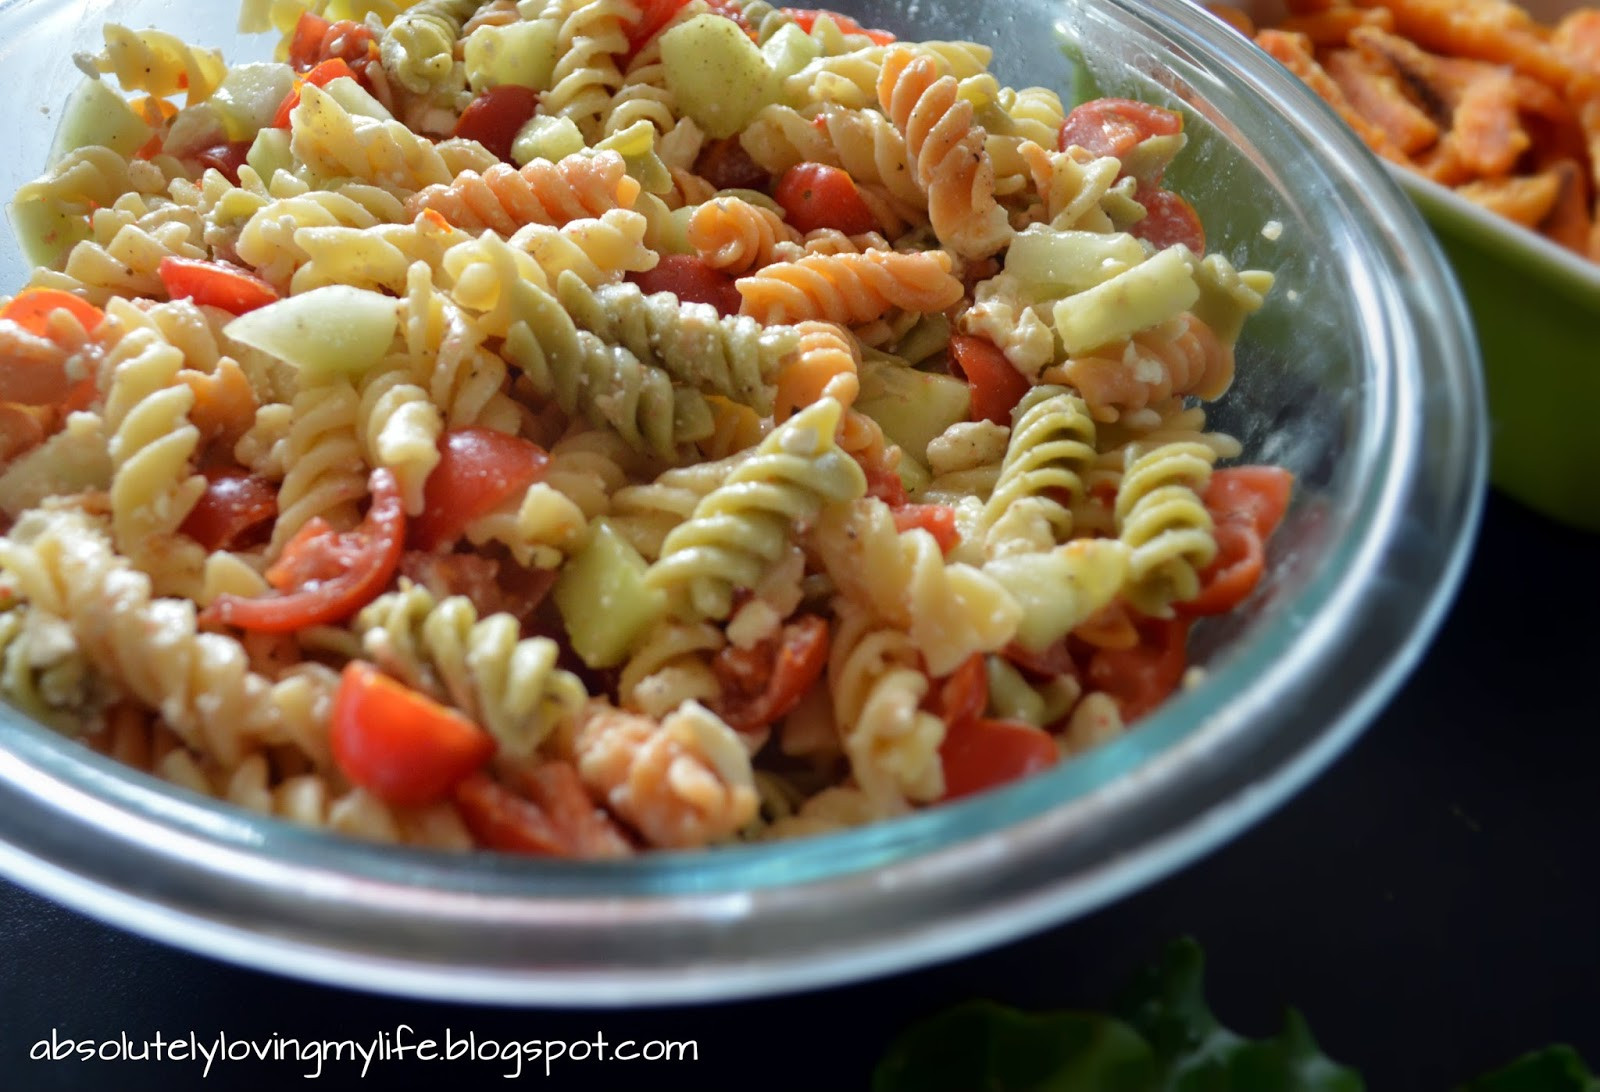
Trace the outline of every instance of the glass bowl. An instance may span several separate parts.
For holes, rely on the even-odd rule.
[[[1267,814],[1345,748],[1414,664],[1457,586],[1481,508],[1487,439],[1477,356],[1461,297],[1440,252],[1399,188],[1324,106],[1261,54],[1181,0],[916,0],[912,4],[839,2],[847,13],[910,38],[969,38],[994,45],[1001,82],[1150,98],[1185,110],[1192,143],[1170,178],[1199,205],[1212,240],[1240,267],[1274,268],[1280,281],[1240,343],[1240,378],[1214,419],[1245,442],[1246,458],[1287,465],[1300,479],[1292,512],[1272,542],[1271,576],[1249,611],[1196,632],[1193,655],[1207,677],[1121,737],[1052,772],[967,802],[816,840],[592,864],[374,849],[210,802],[119,766],[8,712],[0,716],[0,872],[112,924],[243,964],[345,986],[473,1001],[616,1005],[727,998],[849,981],[966,953],[1084,913],[1178,868]],[[233,3],[27,0],[0,5],[0,61],[14,89],[0,107],[13,150],[4,167],[9,190],[42,170],[56,111],[75,81],[70,53],[95,46],[102,19],[161,26],[251,60],[268,44],[233,34]],[[9,237],[0,253],[0,290],[13,290],[25,274]]]

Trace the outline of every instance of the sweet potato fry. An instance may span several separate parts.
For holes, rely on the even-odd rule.
[[[1409,159],[1384,130],[1366,120],[1351,104],[1339,87],[1315,59],[1310,41],[1304,36],[1266,29],[1257,35],[1256,43],[1322,97],[1376,154],[1401,164],[1409,163]]]
[[[1399,149],[1410,156],[1434,145],[1440,138],[1440,127],[1407,98],[1391,66],[1381,66],[1355,50],[1341,49],[1326,54],[1323,59],[1323,67],[1344,93],[1353,108],[1375,126],[1384,130]]]
[[[1573,69],[1576,75],[1600,78],[1600,8],[1578,8],[1565,17],[1555,28],[1550,41],[1551,46]]]
[[[1458,187],[1456,192],[1487,210],[1530,228],[1537,228],[1551,213],[1560,194],[1561,180],[1554,172],[1547,172],[1538,175],[1476,180]]]
[[[1375,26],[1385,31],[1394,29],[1393,15],[1385,7],[1366,9],[1347,7],[1336,7],[1324,11],[1288,17],[1278,27],[1285,32],[1305,34],[1317,47],[1333,47],[1345,45],[1351,31],[1362,26]]]
[[[1393,69],[1422,109],[1442,127],[1448,127],[1454,100],[1440,70],[1441,58],[1427,52],[1404,38],[1376,27],[1361,27],[1353,30],[1349,37],[1350,43],[1375,66],[1386,65]]]
[[[1375,152],[1459,193],[1489,210],[1542,233],[1563,246],[1600,261],[1600,0],[1575,8],[1554,26],[1540,25],[1522,4],[1509,0],[1284,0],[1271,8],[1289,13],[1273,28],[1257,33],[1257,42],[1327,100]]]
[[[1546,40],[1525,10],[1504,0],[1380,0],[1361,0],[1360,7],[1384,6],[1394,14],[1396,32],[1430,51],[1504,64],[1558,86],[1565,86],[1571,74],[1571,67]]]
[[[1542,233],[1557,243],[1580,254],[1587,255],[1593,220],[1586,177],[1582,165],[1572,160],[1563,160],[1551,165],[1545,173],[1557,176],[1560,187],[1553,208],[1539,227]]]
[[[1558,90],[1529,76],[1517,74],[1512,77],[1518,108],[1522,113],[1558,122],[1572,123],[1574,119],[1573,109]]]
[[[1416,159],[1416,169],[1425,177],[1444,186],[1455,187],[1470,181],[1476,176],[1463,162],[1456,141],[1445,139]]]
[[[1482,76],[1467,86],[1453,113],[1453,127],[1447,139],[1457,144],[1463,163],[1476,173],[1491,177],[1511,172],[1520,156],[1531,146],[1531,139],[1520,123],[1515,92],[1510,73],[1494,72]]]

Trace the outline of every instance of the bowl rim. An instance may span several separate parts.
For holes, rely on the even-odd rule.
[[[1479,238],[1486,248],[1524,272],[1542,276],[1563,289],[1574,301],[1600,309],[1600,262],[1590,260],[1558,244],[1541,234],[1489,211],[1462,196],[1454,190],[1396,164],[1384,164],[1437,229],[1469,233]]]
[[[960,805],[811,843],[789,859],[825,858],[843,838],[885,854],[884,863],[822,880],[730,890],[651,892],[649,876],[667,869],[731,870],[743,855],[775,856],[769,850],[723,850],[630,867],[648,882],[626,899],[601,889],[616,867],[477,860],[467,869],[401,850],[384,853],[200,801],[6,715],[0,722],[0,872],[104,921],[233,962],[337,985],[456,1000],[598,1006],[724,999],[844,982],[970,952],[1099,906],[1206,853],[1280,804],[1346,747],[1413,666],[1458,587],[1482,509],[1487,426],[1476,350],[1459,288],[1417,213],[1328,109],[1253,48],[1182,0],[1078,0],[1062,6],[1144,27],[1226,63],[1255,91],[1294,106],[1308,134],[1333,144],[1336,173],[1353,188],[1361,165],[1375,244],[1442,295],[1417,321],[1432,324],[1433,343],[1386,345],[1386,353],[1416,369],[1432,350],[1456,385],[1449,414],[1402,367],[1376,377],[1372,408],[1388,422],[1361,455],[1373,483],[1360,491],[1349,531],[1295,602],[1322,598],[1322,611],[1306,619],[1287,608],[1217,671],[1213,685],[1182,696],[1112,746],[1143,757],[1135,769],[1055,807],[1041,806],[1062,782],[1056,773]],[[1381,584],[1407,550],[1405,519],[1440,425],[1455,432],[1441,438],[1461,459],[1439,487],[1451,526],[1425,528],[1445,545],[1410,559],[1427,577],[1415,604]],[[436,936],[405,951],[406,924],[422,918],[430,930],[454,926],[504,940],[538,930],[547,956],[540,965],[459,958]],[[1378,660],[1358,695],[1331,691],[1327,671],[1358,612]],[[664,930],[697,931],[708,954],[694,964],[648,959],[646,946]],[[893,860],[897,845],[983,813],[989,827],[970,837]],[[796,946],[719,953],[715,937],[753,922]],[[817,917],[858,913],[875,925],[871,935],[814,936]],[[1311,732],[1293,731],[1293,702],[1322,700],[1333,712]],[[1413,301],[1400,291],[1371,300],[1401,336]],[[1248,677],[1251,708],[1217,706],[1228,679]],[[384,948],[349,946],[352,914],[374,935],[389,929]],[[637,965],[584,962],[610,945],[634,954]],[[1091,754],[1067,765],[1089,779],[1109,757]],[[560,898],[526,898],[530,877]],[[346,943],[327,939],[337,913]],[[1272,658],[1274,639],[1299,633]],[[418,883],[452,877],[450,889]]]

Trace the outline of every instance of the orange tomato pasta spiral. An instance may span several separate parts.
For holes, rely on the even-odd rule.
[[[1065,384],[1079,390],[1096,420],[1110,422],[1172,397],[1193,395],[1207,401],[1217,399],[1231,384],[1235,365],[1233,348],[1221,340],[1207,324],[1189,312],[1176,319],[1175,328],[1162,327],[1134,335],[1129,341],[1096,350],[1045,370],[1044,381]]]
[[[808,319],[794,326],[800,336],[797,355],[792,363],[782,369],[777,378],[774,415],[777,421],[783,421],[795,412],[825,397],[833,397],[848,409],[859,392],[858,371],[861,359],[855,338],[836,324]]]
[[[518,169],[502,163],[483,172],[463,171],[452,183],[429,186],[411,197],[405,206],[408,219],[431,209],[444,217],[450,224],[475,234],[489,229],[505,236],[530,223],[558,227],[576,219],[597,217],[614,208],[631,209],[640,192],[640,185],[626,174],[624,160],[616,152],[607,151],[592,155],[572,155],[554,163],[537,159]]]
[[[915,162],[917,182],[928,195],[930,220],[939,239],[964,258],[990,257],[1008,244],[1012,233],[1006,214],[994,198],[994,168],[985,149],[986,131],[975,123],[973,106],[958,97],[958,82],[951,76],[940,77],[936,60],[904,47],[892,47],[885,55],[877,86],[879,100],[886,114],[905,135],[909,158]]]
[[[736,197],[722,197],[700,204],[689,217],[687,232],[689,244],[713,267],[736,275],[774,263],[779,244],[799,245],[802,240],[801,234],[785,223],[782,217],[771,210]]]
[[[651,846],[696,848],[729,838],[755,817],[758,803],[749,757],[735,733],[715,714],[692,700],[658,721],[597,701],[591,702],[581,720],[573,744],[577,766],[586,787],[632,825]]]
[[[740,311],[767,325],[793,323],[813,319],[848,325],[871,322],[895,308],[922,313],[942,312],[964,297],[963,283],[953,275],[951,255],[938,251],[911,253],[871,251],[859,254],[815,255],[772,265],[735,283],[744,300]]]

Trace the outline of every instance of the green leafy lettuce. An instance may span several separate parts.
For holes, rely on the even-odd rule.
[[[1206,1003],[1203,990],[1204,956],[1195,941],[1180,940],[1136,979],[1111,1014],[1071,1011],[1028,1013],[986,1000],[962,1004],[915,1025],[894,1042],[874,1073],[873,1092],[1364,1092],[1364,1082],[1355,1071],[1331,1061],[1320,1050],[1303,1018],[1291,1009],[1281,1032],[1270,1038],[1248,1039],[1222,1027]],[[1524,1057],[1498,1071],[1461,1087],[1457,1092],[1600,1092],[1600,1083],[1572,1048],[1558,1045]]]
[[[1323,1056],[1299,1015],[1290,1013],[1283,1031],[1272,1039],[1248,1040],[1221,1027],[1203,997],[1203,956],[1198,945],[1185,939],[1171,946],[1163,959],[1135,982],[1113,1016],[1075,1011],[1029,1014],[984,1000],[965,1004],[916,1025],[895,1042],[875,1073],[873,1092],[1364,1092],[1360,1076]]]

